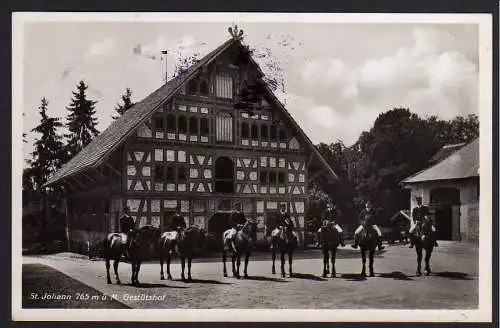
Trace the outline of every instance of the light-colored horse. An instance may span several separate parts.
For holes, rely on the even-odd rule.
[[[272,254],[272,274],[276,274],[275,266],[276,254],[279,250],[281,262],[281,271],[282,277],[286,277],[285,270],[285,254],[288,254],[289,270],[289,274],[291,278],[293,275],[292,263],[293,261],[293,251],[297,248],[298,242],[298,236],[292,228],[276,228],[271,231],[270,242],[270,246]]]

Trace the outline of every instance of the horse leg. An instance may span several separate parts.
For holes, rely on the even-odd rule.
[[[233,277],[236,277],[236,275],[237,277],[235,264],[236,260],[236,255],[237,257],[236,253],[233,253],[232,256],[232,267]]]
[[[181,257],[181,266],[182,270],[181,277],[182,281],[183,281],[187,280],[185,278],[185,259],[182,255]]]
[[[236,276],[239,280],[241,278],[240,275],[241,256],[241,253],[239,253],[236,258]]]
[[[188,256],[188,281],[192,281],[191,270],[192,261],[192,257]]]
[[[285,265],[285,252],[282,250],[280,250],[281,265],[281,269],[282,277],[285,277],[286,276],[284,267]]]
[[[430,266],[430,260],[432,252],[432,248],[428,249],[426,249],[425,260],[425,273],[427,276],[430,275],[431,271]]]
[[[337,249],[335,246],[331,251],[331,264],[332,270],[331,277],[334,278],[336,277],[336,269],[335,265],[336,259],[336,253]],[[327,261],[328,263],[328,258]]]
[[[112,284],[112,281],[111,280],[109,271],[110,267],[110,262],[109,258],[106,258],[105,262],[106,268],[107,278],[107,282],[108,284]]]
[[[417,269],[416,274],[417,276],[421,276],[422,275],[421,270],[422,252],[422,248],[420,246],[416,245],[415,244],[415,248],[417,256]]]
[[[164,269],[163,271],[164,259],[162,254],[160,257],[160,262],[161,270],[160,274],[161,278],[159,279],[164,280]]]
[[[118,270],[119,258],[114,260],[113,265],[115,275],[115,279],[117,284],[121,284],[121,282],[118,274]]]
[[[293,275],[292,265],[293,261],[293,250],[291,249],[289,249],[288,253],[289,269],[289,274],[291,278]]]
[[[167,272],[167,278],[168,280],[172,280],[171,271],[170,273],[171,256],[170,251],[169,251],[166,256]]]
[[[138,278],[141,265],[141,264],[140,260],[136,265],[135,281],[137,285],[141,284],[139,283],[139,279]]]
[[[224,249],[222,252],[223,271],[223,276],[225,277],[229,276],[227,275],[226,262],[226,253]]]
[[[324,247],[323,250],[323,263],[324,265],[322,277],[326,277],[329,272],[328,267],[329,266],[328,263],[329,263],[328,258],[329,256],[328,251],[326,247]]]
[[[362,261],[362,268],[361,275],[362,277],[366,277],[366,249],[362,248],[364,249],[361,249]]]
[[[374,271],[373,264],[374,266],[374,258],[375,248],[369,250],[369,269],[370,277],[374,277],[375,276]]]
[[[244,278],[249,278],[247,271],[249,260],[250,254],[252,253],[248,252],[245,255],[244,272]]]
[[[275,265],[276,256],[276,252],[275,247],[273,247],[272,252],[272,274],[276,274]]]

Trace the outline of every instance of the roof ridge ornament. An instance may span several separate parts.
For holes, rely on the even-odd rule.
[[[233,39],[241,41],[243,38],[244,31],[241,29],[239,29],[237,25],[233,24],[233,26],[230,26],[228,29],[229,34],[231,35]]]

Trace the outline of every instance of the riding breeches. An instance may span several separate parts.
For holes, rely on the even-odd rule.
[[[380,238],[382,235],[381,231],[377,225],[372,225],[372,227],[377,233]],[[362,231],[363,227],[361,224],[356,230],[355,233],[355,235],[357,235]]]
[[[418,225],[414,225],[409,229],[409,233],[412,234],[416,228],[417,226]],[[432,232],[436,232],[436,229],[434,225],[431,225],[431,230]]]
[[[340,233],[343,233],[343,229],[337,224],[334,225],[334,226],[336,230]],[[322,228],[319,228],[317,231],[317,233],[320,233]]]

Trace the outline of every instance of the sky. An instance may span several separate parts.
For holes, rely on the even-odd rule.
[[[244,43],[270,55],[256,60],[266,74],[277,74],[275,62],[279,64],[278,76],[282,78],[285,86],[277,94],[288,110],[314,143],[342,141],[348,146],[357,140],[361,132],[369,129],[378,115],[395,107],[405,107],[422,116],[436,115],[444,119],[451,119],[457,115],[478,114],[479,30],[475,24],[318,23],[236,22],[244,31]],[[89,85],[88,98],[97,101],[98,130],[103,131],[111,122],[115,107],[127,87],[131,88],[133,101],[139,101],[164,83],[165,63],[160,51],[167,49],[167,72],[170,78],[178,58],[196,53],[204,55],[231,37],[226,29],[234,22],[27,22],[24,27],[23,90],[23,131],[29,135],[23,149],[24,158],[29,158],[35,136],[30,130],[39,122],[38,108],[42,97],[48,98],[48,115],[66,118],[68,105],[79,81],[83,80]]]

